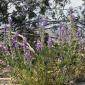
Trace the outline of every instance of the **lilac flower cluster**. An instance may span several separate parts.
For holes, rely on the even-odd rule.
[[[43,50],[44,46],[42,42],[38,39],[36,42],[35,47],[37,52],[41,52]],[[54,47],[53,46],[53,41],[51,37],[48,37],[47,44],[48,48]]]
[[[76,17],[75,18],[74,14],[70,14],[72,21],[75,21]]]
[[[16,48],[18,46],[17,43],[18,32],[16,32],[16,33],[12,39],[12,47]]]
[[[59,38],[58,36],[59,41],[63,43],[63,42],[66,43],[64,42],[69,42],[70,38],[71,31],[68,27],[66,23],[62,23],[61,21],[59,28],[58,29],[58,34]]]
[[[60,40],[64,39],[63,38],[63,36],[65,28],[63,23],[60,23],[60,25],[59,36]]]
[[[42,21],[41,25],[44,26],[48,25],[47,24],[47,20],[42,20]]]
[[[80,40],[81,34],[81,30],[78,28],[76,35],[77,35],[78,40]]]
[[[42,18],[41,16],[41,19],[39,21],[39,25],[42,27],[46,26],[47,24],[48,23],[46,18]]]
[[[4,45],[6,44],[0,43],[0,51],[7,52],[7,47]]]
[[[79,51],[82,52],[84,51],[84,42],[85,42],[83,38],[81,37],[80,36],[79,43]]]
[[[43,45],[40,40],[37,40],[35,47],[36,47],[36,50],[40,52],[41,50],[42,52],[43,46]]]
[[[48,47],[51,48],[53,45],[53,41],[51,37],[49,37],[47,43],[48,43]]]
[[[28,48],[27,41],[26,38],[23,42],[23,46],[24,54],[25,59],[28,60],[32,58],[32,56],[30,50]]]

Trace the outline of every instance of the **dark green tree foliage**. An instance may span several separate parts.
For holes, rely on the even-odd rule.
[[[49,0],[43,0],[43,3],[47,6],[49,6]]]
[[[46,8],[47,7],[43,6],[42,5],[40,13],[44,15],[46,10]]]
[[[41,10],[40,9],[40,14],[43,14],[44,15],[46,10],[47,10],[48,7],[50,7],[49,2],[49,0],[43,0],[39,1],[35,0],[0,0],[0,14],[2,17],[3,22],[7,22],[8,12],[7,14],[8,6],[9,3],[13,3],[16,7],[16,11],[12,13],[13,16],[12,17],[15,23],[16,22],[17,24],[17,19],[19,23],[19,20],[21,24],[21,20],[25,20],[25,18],[27,15],[28,13],[29,17],[28,18],[30,19],[37,16],[36,15],[34,12],[34,11],[36,8],[36,6],[39,6]],[[57,4],[58,3],[64,1],[68,1],[66,0],[55,0]],[[19,4],[23,3],[21,4],[25,3],[24,4],[23,6]],[[19,15],[16,17],[14,16]],[[22,19],[18,19],[21,18],[22,17]]]
[[[16,10],[12,12],[11,16],[13,25],[12,29],[13,27],[13,31],[17,31],[18,30],[20,34],[24,34],[24,36],[25,36],[29,39],[28,35],[29,36],[31,37],[29,38],[33,37],[35,32],[33,31],[36,30],[32,28],[37,28],[38,24],[38,18],[38,17],[37,14],[33,11],[37,8],[35,7],[40,7],[40,13],[39,11],[40,14],[39,15],[44,15],[47,9],[50,8],[49,0],[0,0],[0,14],[2,18],[2,21],[5,23],[7,23],[8,15],[8,4],[11,3],[14,5],[15,5]],[[37,19],[36,19],[37,23],[35,21],[29,22],[27,21],[29,21],[33,18],[35,18],[36,17],[37,18]],[[56,0],[56,4],[63,1],[68,1],[66,0]]]
[[[32,17],[36,17],[36,14],[32,11],[30,9],[29,14],[29,19],[34,18]]]
[[[16,11],[18,12],[14,11],[12,14],[12,17],[11,15],[13,22],[17,23],[16,24],[20,23],[24,23],[22,22],[24,21],[26,16],[21,12],[23,11]]]
[[[5,24],[7,22],[8,16],[8,11],[7,13],[8,8],[8,4],[6,0],[0,0],[0,15],[2,19],[1,19]]]

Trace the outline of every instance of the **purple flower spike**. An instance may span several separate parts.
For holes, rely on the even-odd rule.
[[[0,43],[0,49],[4,48],[3,47],[2,43],[1,45]]]
[[[27,42],[26,38],[23,42],[23,46],[24,54],[25,59],[28,60],[32,58],[31,52],[29,51],[27,43]]]
[[[12,45],[15,49],[17,46],[17,40],[18,34],[17,31],[12,40]]]
[[[7,51],[7,49],[5,45],[1,43],[0,46],[0,51],[8,52]]]
[[[63,37],[63,33],[64,35],[65,28],[63,23],[60,23],[60,28],[59,33],[60,41]]]
[[[49,36],[48,40],[47,44],[48,42],[48,46],[50,49],[53,45],[53,42],[51,36],[50,38]]]
[[[23,49],[26,50],[27,48],[27,42],[26,38],[23,42]]]
[[[36,46],[36,50],[40,52],[41,50],[42,52],[43,47],[42,42],[41,44],[40,40],[37,40],[37,42],[35,46]]]
[[[24,53],[24,56],[26,60],[28,60],[32,58],[31,52],[28,50],[27,49]]]
[[[41,26],[46,26],[47,24],[47,20],[43,20],[41,24],[43,25]]]
[[[42,27],[46,26],[48,23],[46,18],[41,18],[39,21],[39,25]]]
[[[76,17],[72,14],[70,15],[72,20],[75,21]]]
[[[81,31],[78,27],[77,33],[77,37],[80,38],[81,36]]]

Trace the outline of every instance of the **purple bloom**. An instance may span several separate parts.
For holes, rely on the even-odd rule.
[[[43,47],[42,42],[41,44],[40,40],[37,40],[36,44],[35,47],[36,45],[36,50],[40,52],[41,50],[42,52]]]
[[[2,43],[1,45],[0,43],[0,49],[4,48],[3,47]]]
[[[59,36],[59,40],[63,42],[67,42],[69,39],[70,31],[67,26],[66,24],[62,23],[60,23],[60,26],[58,30]]]
[[[27,48],[27,40],[25,38],[23,41],[23,49],[26,50]]]
[[[51,48],[53,46],[53,42],[51,37],[49,37],[47,43],[48,43],[48,47]]]
[[[12,40],[12,45],[15,49],[17,46],[17,40],[18,34],[17,31]]]
[[[60,23],[60,29],[63,33],[64,29],[64,24],[62,23]]]
[[[79,41],[80,41],[81,34],[81,30],[79,29],[78,29],[76,34]]]
[[[59,32],[60,34],[59,33],[60,41],[63,37],[63,35],[65,28],[63,23],[60,24],[60,28]]]
[[[79,44],[79,49],[80,51],[84,51],[84,42],[85,42],[83,38],[80,37]]]
[[[75,21],[76,17],[72,14],[70,15],[72,20]]]
[[[41,26],[46,26],[47,24],[47,20],[43,20],[41,24],[43,25]]]
[[[42,27],[47,25],[47,19],[45,18],[41,18],[39,22],[39,25],[42,26]]]
[[[0,45],[0,51],[8,52],[7,51],[7,50],[6,46],[2,43]]]
[[[26,39],[23,41],[23,45],[24,55],[25,59],[28,60],[32,57],[31,53],[28,48],[27,44],[27,40]]]
[[[24,53],[24,56],[26,60],[28,60],[32,58],[31,52],[28,50],[27,49]]]

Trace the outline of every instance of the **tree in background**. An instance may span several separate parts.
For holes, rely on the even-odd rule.
[[[5,0],[0,0],[0,21],[4,22],[2,23],[7,23],[8,15],[8,11],[7,13],[8,7],[8,2]]]
[[[56,19],[55,16],[58,12],[57,6],[60,6],[60,10],[59,14],[62,16],[59,16],[64,18],[60,20],[65,22],[65,16],[63,14],[63,10],[65,6],[69,1],[70,0],[53,0],[55,4],[53,9],[51,6],[50,1],[51,0],[0,0],[0,16],[3,23],[7,23],[8,21],[8,16],[11,16],[12,20],[12,25],[13,31],[17,31],[21,34],[22,34],[28,38],[29,40],[31,36],[31,40],[33,36],[34,39],[36,29],[38,29],[41,24],[40,22],[44,22],[43,21],[41,16],[45,16],[46,15],[46,11],[49,10],[54,10],[52,14],[52,18],[56,21],[58,22],[58,21],[57,17]],[[15,6],[16,10],[14,10],[10,15],[8,12],[9,8],[8,7],[9,4],[11,4]],[[38,12],[35,12],[35,10],[36,10],[39,9]],[[54,23],[53,21],[52,23]],[[47,22],[48,24],[48,21]],[[45,23],[46,25],[46,22]]]

